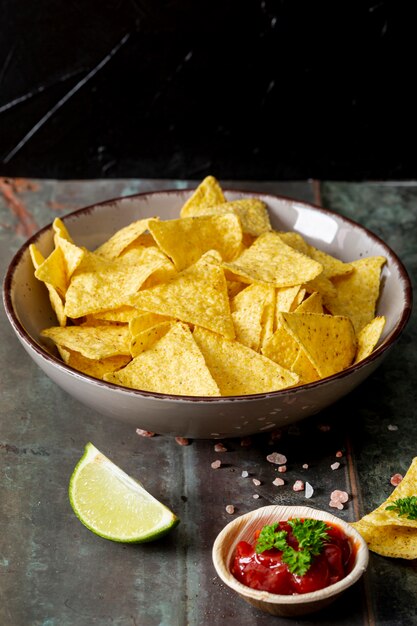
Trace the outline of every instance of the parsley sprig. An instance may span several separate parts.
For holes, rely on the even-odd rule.
[[[393,503],[386,507],[386,510],[393,510],[397,512],[398,516],[405,516],[411,520],[417,520],[417,496],[407,496],[409,497],[400,498],[392,502]]]
[[[297,518],[287,521],[291,527],[292,532],[298,543],[298,551],[287,543],[287,531],[283,530],[277,531],[278,523],[264,526],[260,533],[254,550],[259,553],[275,548],[282,551],[282,561],[286,563],[290,572],[301,576],[305,575],[311,565],[313,557],[319,554],[322,550],[324,544],[328,537],[326,523],[320,520],[308,519],[302,520]]]

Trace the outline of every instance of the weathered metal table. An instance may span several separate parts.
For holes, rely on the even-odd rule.
[[[301,621],[276,618],[255,610],[226,589],[216,576],[210,559],[214,537],[231,518],[224,508],[233,503],[239,515],[266,503],[279,493],[288,504],[303,503],[329,510],[329,493],[336,488],[347,490],[351,498],[340,516],[350,522],[375,507],[391,492],[390,478],[395,472],[404,473],[417,452],[416,333],[415,313],[404,335],[379,370],[350,396],[321,414],[284,430],[280,439],[270,440],[270,435],[254,436],[250,446],[242,446],[240,439],[224,441],[227,452],[215,453],[213,441],[192,440],[188,446],[180,446],[170,437],[141,438],[128,426],[110,421],[67,396],[35,366],[17,342],[1,310],[0,345],[0,625],[5,626],[71,626],[110,625],[171,626],[296,624]],[[96,537],[80,524],[69,505],[67,491],[69,476],[89,440],[180,515],[181,524],[160,542],[136,546],[113,543]],[[354,219],[376,232],[399,254],[414,280],[417,268],[417,183],[231,183],[223,186],[270,191],[316,202]],[[192,182],[147,180],[33,181],[0,179],[0,254],[2,275],[15,251],[33,231],[70,210],[111,197],[154,189],[192,186]],[[354,587],[325,611],[302,620],[303,625],[406,625],[417,624],[417,562],[388,559],[372,554],[368,574]],[[276,468],[265,460],[271,451],[284,452],[289,460],[285,487],[273,487]],[[309,481],[316,490],[311,501],[291,490],[292,483],[299,478]],[[210,463],[220,457],[222,467],[213,471]],[[336,471],[330,467],[337,459],[342,463]],[[263,482],[258,488],[251,481],[254,476]],[[334,458],[339,449],[344,457]]]

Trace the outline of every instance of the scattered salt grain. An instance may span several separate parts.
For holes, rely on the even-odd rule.
[[[189,439],[182,437],[175,437],[175,439],[176,443],[182,446],[186,446],[190,444]]]
[[[391,485],[396,486],[398,486],[403,479],[403,477],[401,474],[397,473],[392,476],[390,480]]]
[[[255,499],[259,499],[260,495],[259,497],[259,494],[253,494],[252,498],[253,497]]]
[[[268,455],[267,455],[266,459],[271,463],[279,465],[284,465],[287,461],[287,460],[286,456],[277,452],[274,452]]]
[[[230,504],[225,507],[226,512],[231,515],[234,514],[235,510],[235,507],[232,505]]]
[[[389,424],[387,427],[388,430],[391,431],[396,431],[398,430],[398,426],[393,424]]]
[[[255,478],[253,478],[252,481],[255,486],[257,486],[261,485],[261,481]]]
[[[241,472],[241,476],[245,478],[249,476],[249,475],[248,471],[244,470]]]
[[[333,490],[335,491],[331,492],[329,506],[341,510],[345,507],[342,506],[348,501],[349,497],[347,493],[347,492],[340,490]]]
[[[336,458],[342,458],[343,456],[343,452],[339,450],[340,451],[335,452],[337,453],[335,454]]]
[[[300,480],[296,480],[292,488],[295,492],[303,491],[304,489],[304,482]]]
[[[329,505],[329,506],[333,508],[337,508],[338,510],[342,510],[344,507],[344,505],[340,502],[332,500],[330,500]]]
[[[331,429],[330,425],[326,424],[320,424],[319,423],[318,428],[321,432],[327,432],[331,430]]]
[[[143,437],[152,437],[156,434],[154,432],[145,430],[138,428],[136,430],[136,434]]]
[[[314,490],[312,486],[309,482],[306,482],[305,485],[305,498],[310,498],[313,496]]]
[[[281,486],[285,484],[285,482],[282,478],[276,477],[272,482],[273,485],[277,486]]]
[[[335,470],[339,469],[340,465],[340,463],[339,462],[335,462],[330,465],[330,466],[332,470]]]
[[[309,465],[307,464],[303,464],[302,467],[304,469],[308,469]]]
[[[216,469],[220,468],[221,464],[221,461],[219,460],[217,460],[211,463],[211,467],[212,469]]]
[[[214,451],[217,452],[226,452],[227,450],[227,448],[221,443],[216,443],[214,447]]]
[[[283,465],[278,467],[278,472],[283,473],[284,473],[288,470],[287,469],[286,465]]]

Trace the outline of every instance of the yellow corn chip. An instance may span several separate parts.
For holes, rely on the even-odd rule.
[[[103,379],[104,374],[116,371],[127,365],[130,361],[132,357],[125,355],[118,355],[111,357],[100,359],[90,359],[85,357],[80,353],[58,345],[57,347],[64,362],[75,369],[93,377],[100,379]]]
[[[271,360],[277,363],[286,369],[291,370],[293,364],[300,350],[300,345],[288,331],[286,327],[280,323],[277,329],[269,339],[265,343],[262,347],[262,354]]]
[[[69,280],[73,273],[77,268],[80,264],[85,254],[85,250],[77,246],[71,242],[57,234],[55,236],[55,245],[61,248],[65,260],[66,268],[66,274]]]
[[[183,206],[180,212],[180,217],[189,217],[194,215],[194,210],[203,207],[208,207],[225,202],[225,197],[218,181],[212,176],[208,176],[203,180]]]
[[[48,292],[52,308],[56,315],[58,322],[61,326],[66,326],[67,318],[64,312],[64,304],[57,290],[52,285],[47,282],[45,282]],[[45,260],[42,254],[37,247],[33,243],[29,247],[31,257],[35,270],[42,264]]]
[[[160,339],[150,348],[142,352],[136,357],[124,368],[113,374],[107,374],[103,377],[106,381],[141,390],[162,393],[192,396],[219,396],[220,392],[206,365],[205,361],[191,334],[190,330],[184,325],[177,323]]]
[[[158,246],[173,262],[177,270],[181,271],[196,262],[203,254],[212,249],[218,250],[222,259],[229,261],[234,259],[240,251],[242,242],[242,231],[239,219],[232,214],[216,216],[211,215],[200,217],[194,217],[163,221],[149,220],[149,229]]]
[[[64,328],[60,327],[52,327],[42,331],[42,336],[50,338],[55,343],[65,348],[73,350],[90,359],[102,359],[118,355],[130,355],[130,334],[127,326],[114,326],[107,325],[103,326],[69,326]]]
[[[270,337],[274,334],[275,327],[276,291],[277,291],[273,285],[267,285],[267,292],[262,318],[262,324],[261,343],[260,350],[268,342]]]
[[[37,268],[35,272],[35,276],[37,279],[50,285],[55,289],[62,298],[64,298],[69,284],[69,277],[67,271],[67,264],[61,247],[56,247],[51,253]]]
[[[65,225],[60,218],[55,218],[52,225],[54,232],[54,242],[57,247],[57,237],[64,239],[71,243],[75,243],[74,242],[67,229]]]
[[[156,325],[166,321],[173,321],[173,317],[146,312],[138,313],[137,309],[133,309],[136,313],[134,318],[129,321],[129,329],[132,336],[134,336]]]
[[[289,246],[293,248],[304,255],[309,256],[310,248],[309,244],[306,243],[304,239],[299,233],[292,231],[283,232],[281,231],[277,231],[282,240]]]
[[[351,524],[362,536],[367,543],[370,550],[383,556],[396,558],[413,559],[417,559],[417,528],[393,525],[376,526],[367,522],[363,519]]]
[[[131,353],[132,357],[136,357],[142,352],[149,349],[170,330],[170,329],[175,321],[164,321],[146,329],[132,336],[131,345]]]
[[[114,235],[95,250],[95,253],[109,259],[115,259],[131,244],[135,242],[143,233],[148,230],[148,226],[149,218],[136,221],[117,231]]]
[[[136,294],[147,278],[162,267],[173,265],[157,248],[150,248],[136,249],[121,257],[113,260],[104,258],[97,254],[88,252],[73,275],[66,295],[65,312],[69,317],[76,318],[89,314],[112,309],[129,304],[129,298]]]
[[[384,316],[377,316],[361,329],[357,337],[357,351],[354,362],[356,363],[364,359],[372,353],[380,338],[386,321]]]
[[[307,384],[311,382],[314,382],[320,379],[320,377],[316,369],[309,358],[305,351],[301,347],[290,369],[298,375],[300,379],[300,384]]]
[[[356,339],[354,330],[350,319],[342,316],[322,315],[311,313],[281,313],[281,323],[296,341],[303,347],[316,370],[321,377],[329,376],[343,370],[352,363],[356,350]]]
[[[329,254],[312,246],[309,246],[309,256],[318,262],[323,266],[323,276],[329,279],[345,275],[350,273],[354,270],[350,263],[345,263]]]
[[[277,390],[297,384],[298,380],[297,376],[265,357],[238,342],[225,339],[216,333],[208,331],[203,328],[196,326],[194,330],[193,336],[203,355],[209,369],[220,390],[222,396],[258,393],[264,393]]]
[[[279,288],[276,293],[276,310],[277,314],[280,312],[288,312],[292,310],[294,302],[301,289],[301,285],[295,285],[295,286]],[[305,291],[304,289],[303,292],[302,297],[304,297]]]
[[[120,307],[106,311],[101,311],[90,316],[88,316],[89,321],[92,318],[98,321],[106,321],[114,323],[128,323],[132,320],[137,317],[138,312],[136,308],[126,305],[119,306]]]
[[[334,296],[324,296],[324,303],[327,309],[334,315],[342,315],[350,317],[357,333],[368,323],[375,317],[375,310],[380,288],[380,279],[381,269],[386,260],[384,257],[378,256],[360,259],[351,263],[355,270],[351,273],[335,280],[336,292]]]
[[[243,282],[258,282],[272,284],[278,287],[284,287],[298,285],[312,279],[323,270],[320,264],[285,244],[276,232],[269,232],[261,235],[257,238],[251,247],[246,250],[233,263],[223,263],[223,266],[236,276],[240,276]]]
[[[235,334],[228,298],[226,282],[222,268],[211,261],[218,258],[215,253],[209,252],[204,255],[194,264],[167,282],[137,293],[131,300],[131,304],[141,310],[169,316],[191,324],[197,324],[221,334],[229,338],[234,338]]]
[[[225,202],[215,205],[194,207],[192,212],[187,216],[218,215],[233,213],[240,219],[244,236],[244,245],[247,246],[253,244],[253,238],[271,230],[271,226],[266,204],[262,201],[256,198],[246,198],[243,199]]]
[[[230,306],[232,316],[237,340],[241,343],[257,351],[260,349],[263,326],[264,311],[270,290],[269,286],[253,284],[247,287],[242,291],[231,301]]]
[[[303,301],[295,308],[295,312],[300,313],[315,313],[322,314],[323,312],[322,296],[317,292],[313,292],[310,296]]]

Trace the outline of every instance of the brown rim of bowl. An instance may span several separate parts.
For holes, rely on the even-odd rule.
[[[52,227],[52,222],[44,226],[31,236],[16,252],[7,269],[3,283],[3,304],[9,320],[18,336],[34,351],[44,359],[75,378],[80,378],[94,384],[123,393],[172,401],[220,403],[256,401],[268,398],[290,396],[303,390],[319,387],[337,379],[342,379],[359,370],[378,358],[396,342],[405,328],[411,315],[412,305],[412,286],[407,270],[397,254],[378,236],[354,220],[314,204],[286,196],[238,189],[223,189],[227,193],[239,193],[245,196],[268,198],[282,200],[302,205],[329,216],[336,217],[354,227],[365,231],[368,236],[382,246],[387,255],[398,268],[401,277],[405,286],[404,291],[405,298],[403,311],[399,320],[390,335],[367,357],[362,361],[349,367],[342,371],[317,381],[291,388],[264,393],[230,396],[190,396],[160,393],[134,389],[103,381],[81,372],[69,366],[42,347],[28,334],[15,313],[11,298],[11,288],[15,270],[25,252],[41,235]],[[172,194],[181,195],[194,190],[190,189],[174,189],[145,192],[109,199],[75,210],[60,217],[64,221],[69,218],[91,212],[97,207],[114,204],[127,199],[140,198],[160,194]]]

